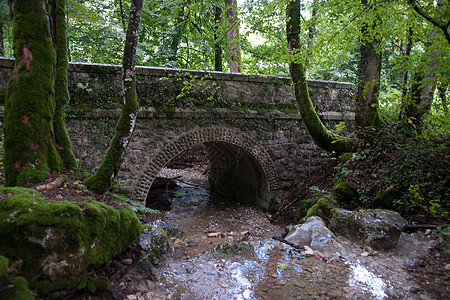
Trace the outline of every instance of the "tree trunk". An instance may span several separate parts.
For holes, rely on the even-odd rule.
[[[413,27],[412,25],[409,29],[408,38],[408,42],[407,42],[405,54],[403,56],[404,63],[405,67],[405,71],[403,79],[402,94],[402,98],[406,97],[408,93],[408,79],[409,77],[408,66],[407,66],[410,59],[411,52],[412,48],[412,43]]]
[[[126,29],[125,17],[124,13],[123,4],[122,0],[119,0],[119,5],[120,15],[121,19],[122,27],[125,33]]]
[[[431,49],[437,34],[437,32],[433,29],[429,35],[429,39],[422,57],[422,61],[426,64],[426,68],[418,68],[411,81],[410,95],[404,99],[403,108],[403,114],[402,118],[406,127],[410,127],[412,133],[416,132],[420,133],[422,129],[422,120],[424,115],[429,112],[433,99],[433,95],[436,87],[431,83],[435,75],[434,73],[438,63],[436,56],[440,55]]]
[[[52,26],[52,38],[54,47],[56,51],[56,56],[57,60],[56,65],[55,88],[55,101],[56,105],[53,123],[56,145],[62,157],[65,167],[71,170],[76,169],[78,165],[75,157],[72,151],[71,143],[65,125],[65,116],[64,107],[68,104],[70,96],[69,94],[67,76],[68,65],[67,46],[67,29],[65,20],[66,0],[52,0],[50,1],[52,9],[51,16]]]
[[[4,45],[4,36],[3,23],[0,23],[0,56],[5,56]]]
[[[289,67],[292,83],[294,87],[294,91],[302,118],[310,134],[318,146],[323,149],[330,152],[334,151],[339,154],[345,152],[352,152],[356,150],[356,140],[342,137],[331,132],[325,127],[319,118],[315,110],[309,95],[305,72],[302,61],[294,56],[289,63]],[[287,4],[286,13],[287,22],[286,27],[287,40],[289,51],[294,55],[298,52],[301,46],[299,37],[300,29],[300,0],[295,0]]]
[[[379,106],[378,99],[379,95],[382,57],[380,43],[381,45],[381,38],[376,37],[369,37],[369,31],[368,24],[364,24],[361,30],[362,34],[360,48],[359,79],[357,92],[355,120],[355,127],[358,133],[366,132],[366,130],[379,127],[381,123],[378,112]],[[381,26],[381,21],[377,17],[371,30],[377,35]],[[362,0],[361,3],[367,6],[367,0]]]
[[[130,15],[125,44],[123,59],[123,89],[124,105],[122,109],[122,113],[115,130],[115,134],[113,138],[103,161],[98,169],[92,176],[88,177],[85,181],[86,186],[98,193],[104,193],[111,187],[112,180],[117,174],[120,168],[123,159],[123,155],[131,139],[134,128],[139,107],[137,99],[136,89],[135,66],[135,56],[139,35],[139,31],[142,12],[143,0],[132,0],[130,11]]]
[[[229,52],[229,56],[230,72],[241,73],[243,72],[240,43],[239,38],[239,30],[237,12],[237,0],[225,0],[226,9],[225,14],[226,18],[228,22],[229,29],[227,33],[227,47]]]
[[[178,8],[178,14],[176,19],[176,23],[174,29],[174,33],[172,36],[172,38],[170,46],[168,60],[170,68],[171,67],[173,67],[176,62],[177,58],[177,54],[179,45],[182,35],[185,20],[184,19],[184,4],[180,4]]]
[[[214,61],[215,71],[223,71],[222,50],[221,43],[219,36],[220,36],[219,31],[219,27],[222,21],[222,8],[218,5],[220,4],[216,4],[214,18],[214,46],[215,52]]]
[[[30,183],[43,181],[50,170],[62,171],[62,160],[56,149],[53,128],[53,118],[55,106],[54,93],[54,66],[56,62],[56,55],[51,41],[50,26],[47,16],[48,9],[45,2],[41,0],[15,0],[10,2],[13,18],[14,49],[15,63],[14,69],[7,87],[7,94],[4,115],[4,164],[6,180],[5,186],[23,185]]]

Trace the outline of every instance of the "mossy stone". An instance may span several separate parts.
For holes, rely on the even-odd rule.
[[[338,208],[339,206],[338,202],[334,199],[331,197],[327,196],[318,200],[313,206],[309,208],[306,215],[306,219],[307,219],[312,216],[317,216],[321,218],[327,223],[328,223],[331,218],[331,214],[333,209]]]
[[[26,279],[22,277],[11,277],[13,278],[8,278],[5,283],[8,285],[12,285],[13,287],[9,292],[0,294],[0,300],[34,300],[35,298],[32,293],[28,286],[28,283]]]
[[[345,163],[353,158],[353,153],[351,152],[346,152],[340,155],[340,163],[341,165],[345,164]]]
[[[310,199],[304,199],[299,202],[299,213],[298,218],[300,219],[306,216],[308,212],[312,205],[312,200]]]
[[[9,260],[5,257],[0,255],[0,278],[2,278],[6,276],[8,271],[8,264]]]
[[[86,275],[88,269],[100,265],[126,249],[135,240],[139,237],[142,227],[138,218],[130,207],[116,209],[96,201],[84,202],[58,201],[51,201],[40,198],[37,191],[27,189],[1,188],[0,192],[12,195],[0,201],[0,254],[5,256],[12,261],[23,261],[17,270],[29,280],[31,287],[44,295],[57,290],[77,288]],[[47,278],[43,281],[35,280],[37,278]]]
[[[101,277],[94,278],[90,278],[87,284],[87,288],[89,292],[93,294],[98,290],[103,290],[110,286],[110,282],[108,278],[104,276],[99,276]]]
[[[347,183],[347,182],[342,181],[333,186],[333,197],[339,201],[346,202],[344,203],[349,203],[354,200],[358,198],[358,195],[357,188]]]

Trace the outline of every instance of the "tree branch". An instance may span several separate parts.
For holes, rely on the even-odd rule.
[[[408,3],[413,6],[413,9],[421,16],[432,24],[437,27],[443,31],[444,35],[450,45],[450,32],[448,28],[450,23],[450,20],[447,24],[447,25],[442,22],[437,21],[427,14],[425,12],[415,1],[416,0],[408,0]]]

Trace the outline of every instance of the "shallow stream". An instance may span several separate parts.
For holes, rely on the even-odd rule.
[[[266,213],[258,209],[227,202],[201,187],[177,182],[177,188],[168,194],[173,205],[170,210],[161,214],[152,224],[164,228],[171,234],[170,241],[171,253],[161,266],[153,270],[153,279],[143,277],[130,279],[132,284],[140,290],[136,295],[137,299],[332,299],[432,299],[415,285],[405,268],[409,264],[414,263],[419,256],[426,254],[433,241],[423,233],[403,234],[396,249],[386,252],[363,248],[337,236],[335,240],[342,245],[341,251],[322,255],[307,255],[299,253],[291,247],[272,239],[272,237],[282,235],[286,229],[270,223]]]

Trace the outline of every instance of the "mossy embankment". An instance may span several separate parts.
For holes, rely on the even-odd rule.
[[[125,205],[115,208],[100,202],[84,198],[77,201],[58,201],[45,199],[41,193],[34,189],[20,188],[0,188],[0,255],[6,256],[14,267],[9,269],[10,275],[19,274],[27,279],[30,284],[31,289],[36,291],[40,295],[45,295],[54,291],[84,288],[87,282],[87,271],[95,266],[99,266],[127,248],[142,232],[142,226],[137,216],[129,206]]]

